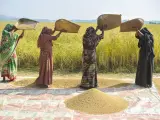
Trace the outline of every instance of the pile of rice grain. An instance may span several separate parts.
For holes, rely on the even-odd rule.
[[[83,112],[90,114],[105,114],[118,112],[123,110],[128,107],[128,102],[121,98],[117,96],[112,96],[98,90],[94,88],[89,90],[88,90],[81,94],[73,97],[73,98],[68,99],[65,101],[66,107],[67,107],[71,109]]]

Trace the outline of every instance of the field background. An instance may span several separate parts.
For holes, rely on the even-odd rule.
[[[135,37],[135,32],[121,33],[119,32],[119,28],[114,29],[109,31],[105,31],[105,34],[104,38],[99,44],[97,48],[97,55],[98,71],[102,73],[111,72],[118,73],[116,72],[132,73],[136,71],[136,66],[137,66],[139,50],[137,44],[138,46],[138,41]],[[82,64],[81,60],[82,54],[82,37],[85,32],[86,28],[90,26],[96,27],[96,24],[88,23],[78,23],[81,27],[79,32],[78,34],[74,34],[62,33],[62,34],[57,41],[53,41],[53,55],[54,69],[55,71],[66,72],[81,72],[81,68]],[[36,28],[36,30],[31,30],[25,31],[25,33],[24,37],[20,41],[17,48],[18,62],[18,68],[23,69],[32,69],[38,71],[39,48],[37,48],[37,40],[40,33],[43,27],[45,26],[49,27],[53,29],[54,27],[54,23],[39,23]],[[147,25],[144,25],[153,33],[155,41],[154,44],[155,56],[154,65],[155,72],[160,72],[160,25],[156,24],[151,24]],[[8,22],[0,22],[0,32],[1,34],[4,27],[7,23]],[[22,31],[18,31],[19,35]]]

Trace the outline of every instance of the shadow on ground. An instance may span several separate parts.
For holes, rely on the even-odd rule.
[[[66,88],[41,88],[36,86],[35,83],[31,83],[26,86],[16,87],[13,86],[12,88],[8,89],[2,89],[0,90],[0,94],[15,95],[37,95],[44,94],[61,95],[69,95],[71,94],[84,92],[85,90],[75,86],[76,87]],[[138,89],[144,89],[140,87],[135,85],[132,83],[119,83],[117,84],[116,84],[109,86],[104,87],[104,86],[101,88],[96,88],[104,92],[109,92],[126,91]]]

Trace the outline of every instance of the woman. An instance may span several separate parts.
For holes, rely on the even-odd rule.
[[[104,35],[104,31],[105,30],[101,29],[102,33],[101,35],[97,35],[96,33],[98,29],[98,28],[97,26],[96,30],[92,27],[88,27],[90,28],[87,28],[86,32],[83,37],[83,54],[82,59],[83,67],[82,65],[83,74],[80,87],[85,89],[89,89],[92,88],[97,87],[97,74],[96,57],[96,48],[99,43],[102,38],[103,40]]]
[[[137,39],[139,39],[138,47],[140,48],[139,55],[139,59],[137,69],[135,84],[140,86],[147,87],[152,87],[152,79],[153,65],[154,57],[155,57],[153,48],[154,46],[154,41],[153,36],[147,28],[143,28],[143,29],[139,31],[139,30],[137,31],[135,36],[136,36]]]
[[[24,30],[20,36],[19,36],[14,32],[18,30],[17,29],[14,25],[8,24],[7,24],[2,32],[2,36],[0,48],[1,62],[0,67],[2,67],[1,77],[3,77],[3,81],[5,81],[5,77],[8,77],[9,80],[12,81],[16,79],[17,69],[17,57],[15,49],[18,42],[23,36],[24,34]]]
[[[52,84],[52,73],[53,71],[52,66],[53,68],[52,63],[52,40],[57,40],[57,39],[60,35],[62,32],[62,31],[58,34],[55,36],[53,36],[51,35],[55,33],[55,28],[54,31],[51,31],[53,30],[46,27],[45,26],[42,30],[42,31],[39,36],[38,42],[38,46],[40,49],[40,54],[39,63],[40,65],[39,76],[36,81],[37,86],[38,85],[42,85],[44,87],[48,87],[48,85]]]

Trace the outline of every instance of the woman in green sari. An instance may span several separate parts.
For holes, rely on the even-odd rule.
[[[14,32],[18,30],[17,29],[14,25],[8,24],[7,24],[2,32],[2,37],[0,43],[0,63],[1,77],[3,77],[3,81],[5,81],[5,77],[8,77],[9,80],[12,81],[16,79],[17,67],[17,58],[15,49],[19,40],[23,37],[24,33],[24,30],[20,36],[17,36],[19,35]]]

